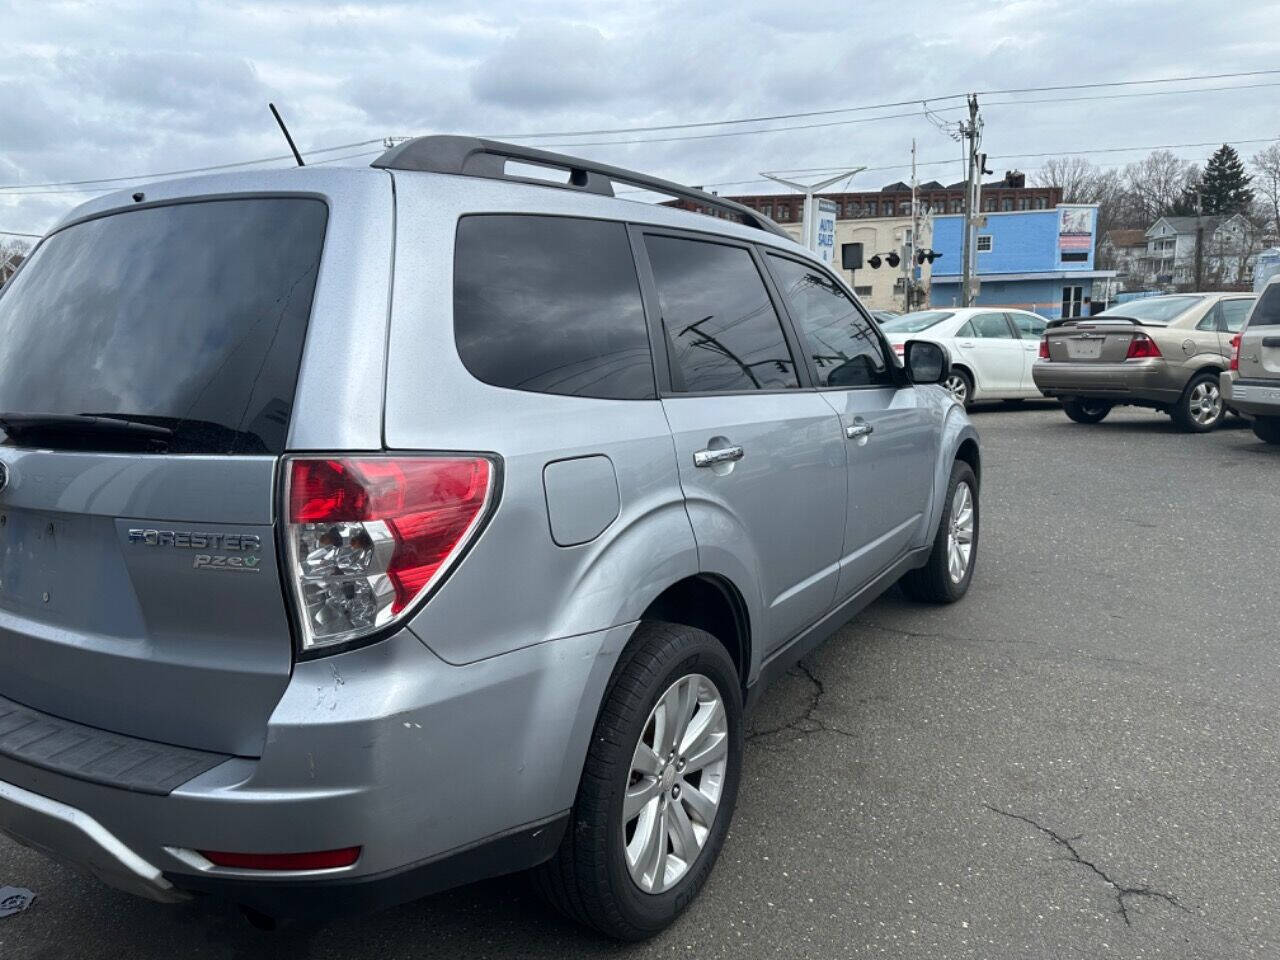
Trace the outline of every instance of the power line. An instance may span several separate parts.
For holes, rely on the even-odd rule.
[[[37,234],[0,230],[0,235],[39,239],[41,238],[41,235]]]
[[[882,109],[965,98],[965,92],[909,100],[802,112],[689,123],[541,133],[511,133],[494,136],[509,139],[534,139],[548,137],[593,136],[667,131],[805,118],[876,109]],[[1230,73],[1156,78],[1139,80],[1088,83],[978,91],[979,95],[986,96],[1139,85],[1147,85],[1204,80],[1241,78],[1280,74],[1280,68]]]
[[[293,154],[287,154],[199,167],[138,175],[32,184],[12,184],[0,186],[0,191],[23,190],[48,187],[67,187],[126,182],[214,171],[246,166],[262,163],[294,159]],[[302,155],[307,156],[381,143],[382,137],[304,151]]]

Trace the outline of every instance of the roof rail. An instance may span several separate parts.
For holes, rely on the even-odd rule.
[[[507,160],[569,171],[568,183],[551,185],[614,197],[612,183],[622,183],[714,208],[740,217],[746,225],[789,239],[790,235],[771,219],[744,205],[697,189],[630,170],[525,146],[474,137],[435,135],[410,139],[391,148],[374,161],[370,166],[394,170],[421,171],[548,185],[547,181],[506,174]]]

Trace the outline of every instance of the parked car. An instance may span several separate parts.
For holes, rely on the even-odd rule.
[[[1232,338],[1232,352],[1228,370],[1221,373],[1220,380],[1223,402],[1251,418],[1254,433],[1267,443],[1280,444],[1280,274],[1267,283],[1238,335]]]
[[[874,310],[870,311],[873,318],[878,322],[883,322],[894,318],[900,315],[898,312],[889,310]]]
[[[980,450],[975,428],[943,389],[948,359],[936,343],[910,341],[901,363],[841,280],[764,216],[718,197],[628,171],[487,140],[431,136],[396,145],[368,168],[246,172],[161,183],[87,202],[43,240],[0,300],[0,829],[122,889],[166,902],[200,891],[231,899],[262,919],[394,903],[486,876],[533,867],[545,896],[568,915],[620,939],[658,932],[694,899],[721,851],[740,787],[745,710],[768,684],[894,582],[922,601],[958,601],[971,584],[979,535]],[[691,200],[737,221],[613,198],[614,181]],[[550,168],[559,184],[506,173],[508,161]]]
[[[929,340],[946,345],[952,359],[951,373],[944,385],[958,401],[967,406],[978,400],[1019,399],[1041,395],[1032,380],[1031,371],[1047,321],[1042,317],[1026,311],[979,307],[932,309],[905,314],[880,324],[897,353],[901,353],[908,338]]]
[[[1098,423],[1117,405],[1126,404],[1152,408],[1168,413],[1182,430],[1204,433],[1219,424],[1227,412],[1218,379],[1229,363],[1231,337],[1240,330],[1256,296],[1242,293],[1194,293],[1162,296],[1121,304],[1088,318],[1055,321],[1045,335],[1033,373],[1035,384],[1045,396],[1059,398],[1069,419],[1081,423]]]

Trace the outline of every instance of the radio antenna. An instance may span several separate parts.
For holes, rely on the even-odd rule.
[[[296,160],[299,167],[305,166],[304,162],[279,112],[273,103],[269,103],[269,108],[286,140]]]

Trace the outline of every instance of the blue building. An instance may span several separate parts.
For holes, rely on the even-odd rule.
[[[977,228],[977,271],[980,285],[976,303],[980,305],[1006,306],[1033,311],[1048,318],[1088,315],[1093,311],[1093,281],[1114,277],[1115,272],[1095,270],[1097,205],[1060,205],[1052,209],[983,213],[985,224]],[[960,304],[963,216],[952,215],[934,216],[931,247],[942,255],[932,268],[930,302],[934,307]]]

